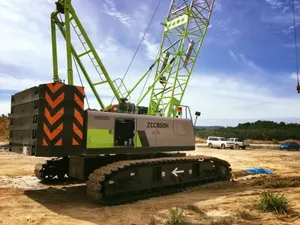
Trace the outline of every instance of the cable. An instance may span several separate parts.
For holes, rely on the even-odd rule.
[[[72,54],[73,58],[73,61],[75,65],[75,67],[77,71],[78,76],[82,87],[84,87],[81,77],[79,71],[76,61],[73,55]],[[86,94],[85,96],[87,103],[89,109],[90,109],[90,105]],[[59,14],[61,21],[63,21],[60,12]]]
[[[139,102],[140,99],[145,88],[150,76],[152,72],[152,67],[151,70],[149,73],[149,75],[148,75],[143,87],[141,91],[137,102]],[[155,58],[156,60],[160,52],[158,51],[156,56]]]
[[[145,82],[143,87],[141,91],[138,99],[137,101],[138,103],[140,99],[144,90],[150,76],[152,71],[152,68],[151,71],[150,71],[148,76],[147,77],[146,82]]]
[[[79,72],[76,61],[75,60],[74,56],[73,55],[73,59],[75,66],[75,67],[77,71],[78,76],[82,87],[84,86]],[[85,96],[87,103],[89,110],[90,108],[89,102],[87,96],[88,95],[85,95]]]
[[[144,39],[153,20],[156,13],[161,2],[161,0],[158,0],[158,3],[150,20],[150,21],[147,26],[144,32],[142,39],[141,39],[137,48],[127,68],[123,76],[122,81],[123,83],[124,81],[124,80],[133,62],[140,47]],[[113,101],[115,97],[113,97],[112,101]]]
[[[299,85],[299,72],[298,57],[297,41],[296,25],[295,7],[295,1],[293,0],[293,15],[294,27],[294,31],[295,47],[296,63],[296,68],[297,72],[296,77],[297,75],[297,85]]]
[[[143,36],[135,52],[133,58],[132,56],[131,62],[130,62],[128,67],[122,79],[123,81],[126,76],[128,72],[135,57],[143,41],[150,26],[156,13],[159,6],[161,2],[161,0],[159,0],[155,10],[154,11],[154,12],[146,29],[144,32]]]

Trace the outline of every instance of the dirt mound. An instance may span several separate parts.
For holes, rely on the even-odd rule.
[[[206,143],[206,139],[200,138],[201,137],[196,137],[195,140],[196,143]]]
[[[261,186],[265,188],[279,188],[296,187],[300,187],[300,176],[294,176],[286,177],[274,175],[272,175],[268,177],[260,177],[253,180],[252,179],[251,185],[256,186]]]
[[[300,144],[300,140],[289,139],[282,141],[272,140],[274,141],[268,141],[258,140],[246,139],[245,141],[249,142],[251,144],[267,144],[265,145],[269,144],[272,145],[277,144],[281,144],[285,142],[295,142],[299,144]],[[204,139],[200,137],[196,137],[195,140],[196,143],[205,143],[207,142],[206,139]]]
[[[300,140],[288,139],[283,141],[279,141],[275,140],[271,141],[255,140],[247,139],[247,141],[251,144],[281,144],[285,142],[298,142],[296,143],[300,144]]]
[[[7,141],[9,137],[9,119],[5,117],[0,117],[0,142],[5,141]]]
[[[242,184],[248,184],[252,186],[259,186],[265,188],[279,188],[296,187],[300,187],[300,176],[284,176],[265,174],[250,174],[246,172],[242,171],[235,171],[237,172],[232,172],[232,177],[237,181]]]

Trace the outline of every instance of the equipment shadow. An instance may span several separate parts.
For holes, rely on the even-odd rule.
[[[122,216],[129,217],[132,215],[132,211],[139,211],[145,214],[155,214],[158,210],[169,209],[183,204],[188,205],[194,204],[198,202],[204,201],[224,196],[228,196],[232,194],[236,194],[237,190],[234,188],[225,191],[219,190],[211,194],[204,194],[209,190],[203,192],[196,189],[196,193],[183,190],[183,191],[171,194],[160,196],[154,196],[149,198],[137,200],[130,203],[124,203],[120,205],[106,206],[96,202],[89,198],[86,193],[86,186],[84,182],[79,184],[65,186],[55,185],[44,189],[34,190],[25,190],[24,194],[33,200],[42,205],[56,214],[65,215],[73,218],[98,224],[104,224],[112,220],[123,220]],[[112,215],[119,215],[120,212],[123,212],[119,219],[116,217],[112,218]],[[128,216],[125,212],[128,211]]]

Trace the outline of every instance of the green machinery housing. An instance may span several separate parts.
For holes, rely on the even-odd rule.
[[[35,165],[35,174],[42,181],[52,182],[74,178],[86,181],[88,195],[100,202],[119,202],[129,197],[137,199],[158,193],[167,193],[191,185],[207,182],[230,179],[231,169],[228,162],[215,157],[201,156],[190,157],[181,151],[195,151],[194,127],[189,106],[180,105],[185,92],[208,27],[215,0],[188,0],[172,1],[163,26],[162,41],[156,58],[153,63],[129,91],[121,78],[112,80],[75,12],[70,0],[57,0],[56,9],[50,16],[51,25],[53,64],[53,82],[38,85],[12,95],[11,106],[10,151],[35,156],[53,157],[43,163]],[[60,31],[66,42],[67,64],[67,83],[62,82],[58,70],[56,27]],[[138,86],[150,76],[151,71],[155,71],[154,78],[148,89],[143,92],[137,102],[133,103],[128,101]],[[86,88],[90,88],[100,106],[100,110],[95,110],[85,107]],[[84,77],[88,86],[74,84],[73,73],[73,65]],[[105,104],[102,97],[106,94],[102,89],[102,85],[107,85],[114,97],[111,103]],[[81,53],[76,47],[71,36],[72,29],[81,43]],[[93,73],[87,71],[84,58],[89,59],[93,66]],[[149,99],[148,107],[141,105],[148,95]],[[185,117],[180,113],[185,109]],[[196,111],[196,116],[201,115]]]

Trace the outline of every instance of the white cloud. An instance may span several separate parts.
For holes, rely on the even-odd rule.
[[[218,124],[229,125],[239,120],[261,118],[298,118],[300,110],[299,97],[295,94],[295,98],[285,97],[279,98],[274,96],[270,90],[261,85],[259,86],[249,80],[235,79],[242,76],[238,74],[202,73],[198,74],[194,73],[190,80],[190,84],[183,99],[183,104],[190,106],[192,112],[197,111],[202,111],[201,120],[208,122],[216,121]],[[25,80],[26,82],[14,87],[15,90],[27,88],[40,81],[33,81]],[[6,113],[9,108],[9,97],[6,101],[2,100],[0,102],[0,113]],[[126,79],[126,84],[131,88],[140,76],[140,75],[128,76]],[[96,100],[91,94],[88,98],[91,108],[99,109],[99,105]],[[108,88],[103,91],[109,95],[102,99],[108,104],[111,102],[112,97]],[[139,95],[141,88],[140,86],[136,91],[131,100],[135,102]],[[16,79],[7,77],[7,83],[15,80]]]
[[[285,43],[287,44],[282,44],[283,47],[290,48],[295,48],[295,44],[296,43]],[[299,47],[300,47],[300,43],[299,42],[296,46]],[[300,58],[300,57],[299,56],[299,58]]]
[[[235,20],[232,20],[231,16],[227,16],[227,18],[225,19],[219,18],[216,23],[217,24],[213,24],[213,26],[212,30],[214,30],[215,31],[217,36],[228,36],[227,38],[221,41],[220,42],[220,37],[218,37],[217,42],[222,43],[227,46],[228,42],[232,42],[236,39],[235,38],[239,37],[240,34],[241,36],[241,32],[239,29],[235,28],[234,21]]]
[[[272,9],[279,9],[284,13],[288,11],[288,10],[292,10],[293,4],[293,0],[265,0],[266,3],[270,5]],[[296,10],[298,10],[300,9],[300,5],[299,1],[297,1],[295,0],[294,2],[295,6],[294,4]]]
[[[217,12],[221,12],[222,10],[222,6],[220,2],[219,1],[215,1],[214,6],[214,10]]]
[[[109,57],[108,54],[115,54],[118,50],[118,43],[113,37],[109,36],[110,37],[106,38],[104,42],[99,44],[98,47],[98,49],[96,49],[98,53],[101,58],[105,58]]]
[[[281,8],[284,4],[282,1],[278,0],[264,0],[273,8]]]
[[[297,80],[298,78],[298,77],[297,73],[292,73],[289,77],[294,80]],[[299,74],[299,76],[300,76],[300,75]]]
[[[105,0],[106,4],[104,3],[103,5],[105,9],[104,12],[111,16],[115,17],[116,18],[124,25],[128,27],[132,26],[131,25],[131,20],[129,16],[121,12],[116,9],[116,6],[113,0]]]
[[[240,60],[247,68],[252,69],[252,71],[256,71],[254,72],[262,74],[266,72],[267,71],[265,71],[255,63],[251,60],[247,58],[246,58],[244,54],[240,54],[239,56]]]
[[[284,26],[283,27],[281,32],[286,35],[290,35],[293,34],[294,30],[293,10],[293,6],[291,1],[281,0],[265,0],[265,2],[271,6],[271,9],[273,9],[275,13],[263,13],[261,19],[262,22],[275,24]],[[296,26],[297,28],[300,24],[299,20],[300,18],[300,3],[299,1],[295,1],[295,14]]]
[[[230,50],[228,51],[230,55],[234,60],[238,60],[236,55],[231,51],[233,50]]]
[[[29,79],[25,77],[21,79],[16,77],[11,76],[13,75],[1,74],[0,72],[1,82],[0,90],[7,90],[18,91],[24,89],[29,88],[41,83],[46,83],[50,82],[45,79],[43,80],[37,79]]]
[[[3,63],[17,66],[30,67],[30,68],[35,67],[41,71],[49,67],[48,63],[39,63],[40,61],[51,62],[50,54],[45,54],[40,50],[43,48],[50,49],[50,30],[48,25],[49,23],[49,15],[52,10],[50,3],[35,1],[34,4],[28,4],[29,0],[15,0],[14,4],[2,1],[0,4],[0,15],[5,15],[0,20],[1,33],[0,38],[1,45],[0,46],[0,61]],[[47,20],[40,18],[45,18],[46,16]]]
[[[146,56],[150,59],[155,60],[157,55],[158,50],[159,52],[160,43],[156,42],[156,41],[150,34],[146,34],[146,35],[142,43],[145,46],[146,50]]]
[[[250,80],[238,80],[235,78],[241,76],[238,74],[203,74],[199,76],[190,78],[193,85],[190,85],[184,99],[185,104],[190,105],[193,111],[198,110],[202,112],[201,118],[205,120],[214,119],[222,120],[223,119],[229,119],[233,120],[238,119],[263,118],[279,118],[290,117],[299,118],[300,109],[299,100],[299,96],[295,95],[295,98],[285,97],[279,98],[273,95],[271,91],[262,85],[259,86]],[[224,76],[224,79],[219,78]]]
[[[268,73],[267,72],[251,60],[246,57],[243,53],[237,54],[235,53],[231,50],[228,51],[231,57],[241,65],[242,65],[245,71],[249,73],[254,73],[251,75],[255,75],[259,74],[262,75],[266,73]]]

